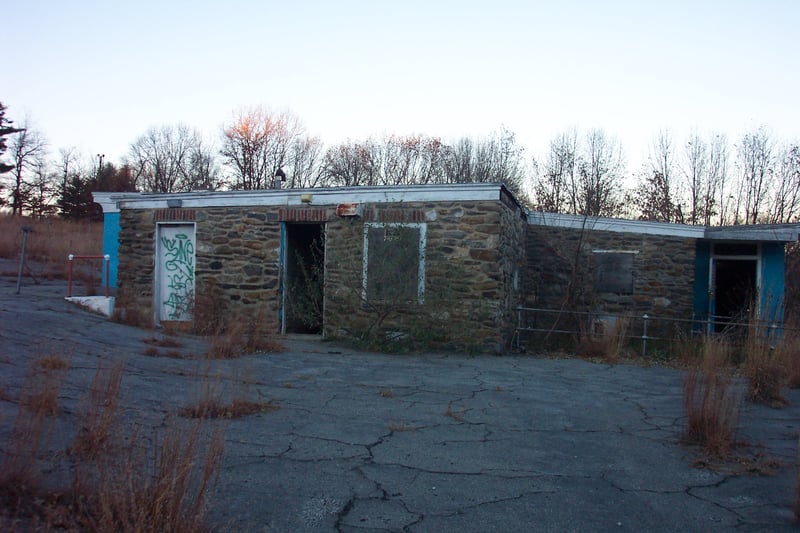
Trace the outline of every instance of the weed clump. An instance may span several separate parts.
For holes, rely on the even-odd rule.
[[[734,445],[739,419],[741,399],[727,364],[729,353],[729,346],[722,340],[706,337],[703,350],[703,356],[700,364],[687,372],[684,381],[684,404],[686,415],[686,427],[683,434],[684,443],[700,445],[707,454],[717,457],[726,457]]]

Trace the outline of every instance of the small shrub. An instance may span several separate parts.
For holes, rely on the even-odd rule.
[[[738,425],[741,399],[735,388],[735,384],[727,366],[729,348],[724,342],[717,339],[707,338],[704,344],[704,354],[700,365],[688,371],[684,380],[684,404],[686,415],[686,426],[683,436],[684,442],[701,446],[708,454],[718,457],[725,457],[733,446]]]

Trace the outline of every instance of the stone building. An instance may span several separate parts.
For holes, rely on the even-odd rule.
[[[712,227],[529,212],[526,248],[529,259],[525,269],[526,288],[525,307],[536,309],[566,309],[583,312],[597,324],[621,315],[638,318],[647,315],[650,321],[650,334],[671,336],[676,330],[720,331],[732,323],[745,322],[754,315],[768,323],[781,323],[783,311],[785,243],[798,241],[798,224]],[[524,321],[533,329],[546,329],[549,322],[539,314],[537,326],[530,325],[533,313],[529,312]]]
[[[501,351],[513,334],[515,309],[522,301],[520,270],[524,264],[525,211],[504,186],[492,183],[436,186],[362,187],[301,190],[286,189],[169,194],[95,193],[95,200],[103,206],[109,236],[105,244],[119,246],[112,258],[112,272],[118,288],[117,310],[142,313],[156,324],[190,321],[206,307],[218,307],[226,315],[260,316],[269,330],[282,333],[314,333],[332,337],[372,334],[422,337],[434,344],[466,345],[487,351]]]
[[[190,323],[209,310],[219,315],[258,317],[269,331],[280,333],[313,333],[329,337],[360,336],[368,333],[418,339],[435,344],[468,346],[488,351],[501,351],[511,343],[517,328],[546,329],[553,326],[541,317],[555,311],[584,312],[601,326],[618,315],[661,317],[652,327],[717,330],[756,310],[761,318],[778,323],[782,318],[785,243],[798,240],[798,225],[707,227],[527,212],[502,184],[441,185],[205,192],[174,194],[94,193],[105,212],[104,253],[111,255],[110,285],[118,287],[118,310],[141,313],[153,324]]]

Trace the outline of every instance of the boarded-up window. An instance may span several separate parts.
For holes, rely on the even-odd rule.
[[[363,297],[368,301],[379,302],[408,302],[417,301],[422,304],[424,293],[425,234],[425,224],[365,224],[363,288]]]
[[[633,260],[634,254],[626,252],[596,252],[594,254],[595,265],[594,274],[594,287],[596,292],[604,293],[633,294]]]

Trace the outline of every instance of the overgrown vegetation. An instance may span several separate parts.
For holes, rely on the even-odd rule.
[[[108,367],[101,361],[77,414],[78,426],[67,450],[60,450],[52,432],[54,419],[70,416],[61,412],[52,391],[58,392],[66,374],[64,370],[54,370],[36,361],[20,396],[20,407],[0,460],[0,528],[7,530],[130,531],[152,531],[193,532],[207,529],[204,519],[208,503],[207,497],[216,478],[223,451],[224,427],[218,424],[210,425],[203,419],[187,422],[170,416],[162,429],[150,435],[143,425],[132,425],[123,419],[120,409],[124,365],[120,363]],[[48,391],[47,401],[31,401],[43,397],[43,391]]]
[[[28,234],[26,246],[26,260],[35,265],[31,267],[35,275],[53,278],[65,279],[68,271],[68,255],[100,255],[102,251],[102,223],[66,220],[54,217],[32,219],[0,214],[0,257],[12,260],[16,263],[20,257],[22,241],[22,226],[28,226],[33,229]],[[86,279],[90,276],[98,277],[102,271],[102,260],[75,266],[74,275],[75,279]],[[6,275],[17,274],[17,266],[10,271],[1,272]]]

